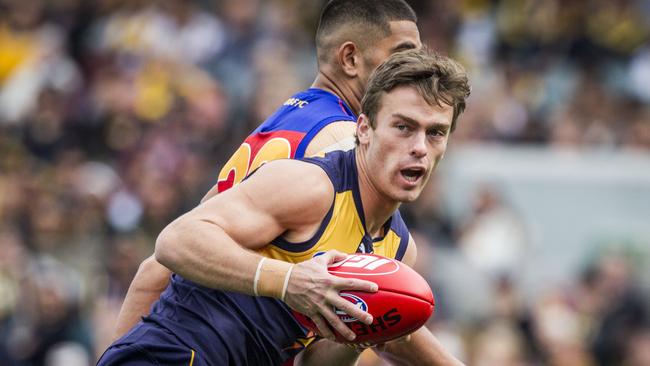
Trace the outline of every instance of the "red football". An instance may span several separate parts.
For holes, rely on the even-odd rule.
[[[394,259],[372,254],[352,254],[345,259],[329,266],[329,273],[340,277],[364,279],[377,283],[378,291],[374,293],[351,291],[342,291],[340,295],[372,315],[374,319],[372,325],[367,325],[337,309],[337,315],[356,333],[356,339],[351,343],[381,343],[401,337],[418,329],[428,320],[434,309],[434,300],[432,292],[425,279],[409,267]],[[317,331],[315,324],[307,317],[299,313],[295,313],[298,320],[310,330]],[[342,336],[335,332],[338,341],[347,342]]]

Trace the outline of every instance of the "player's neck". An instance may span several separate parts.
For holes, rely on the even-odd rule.
[[[326,90],[336,95],[346,103],[356,115],[359,115],[361,106],[361,97],[355,92],[355,88],[349,83],[347,83],[332,75],[322,71],[319,71],[316,78],[310,87]]]
[[[366,228],[368,232],[373,238],[385,235],[382,231],[384,225],[398,208],[400,203],[389,198],[378,190],[368,175],[368,169],[364,154],[357,145],[355,153],[356,157],[357,171],[360,195],[364,213]]]

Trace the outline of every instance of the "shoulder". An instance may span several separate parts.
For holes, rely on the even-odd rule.
[[[320,153],[324,153],[337,150],[349,150],[355,147],[355,139],[356,123],[353,121],[337,121],[328,124],[320,130],[310,142],[306,149],[305,156],[312,156]]]
[[[334,187],[326,172],[319,166],[298,160],[288,159],[282,159],[269,162],[265,164],[239,185],[242,192],[252,200],[263,202],[266,209],[279,215],[281,220],[286,220],[287,224],[307,222],[319,220],[326,214],[330,207],[334,196]]]
[[[338,192],[351,189],[357,177],[356,167],[354,154],[354,150],[343,151],[337,150],[314,157],[300,159],[307,162],[320,166],[326,173],[334,186],[335,190]]]
[[[412,238],[408,229],[399,211],[400,210],[396,210],[392,217],[390,226],[390,230],[399,238],[399,244],[397,250],[395,254],[395,258],[404,262],[412,252],[414,247],[414,243],[412,243]],[[410,249],[411,253],[408,253]]]
[[[408,245],[406,249],[405,253],[401,261],[411,267],[414,267],[415,264],[417,259],[417,249],[416,244],[412,236],[409,233],[408,241]]]
[[[242,185],[251,185],[252,181],[256,185],[262,185],[271,187],[276,190],[279,187],[287,187],[293,189],[300,188],[300,192],[293,192],[297,193],[303,192],[309,194],[322,193],[328,191],[332,191],[332,184],[325,170],[316,164],[312,164],[304,161],[291,159],[280,159],[265,163],[245,180]]]
[[[408,228],[404,220],[401,215],[400,211],[396,210],[392,215],[391,228],[398,236],[403,237],[408,237],[410,236]]]

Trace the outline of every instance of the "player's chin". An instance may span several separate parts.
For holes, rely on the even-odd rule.
[[[417,194],[410,194],[401,202],[408,203],[413,202],[417,200],[420,195],[420,191],[419,190]]]
[[[422,187],[411,187],[408,189],[402,189],[394,195],[395,200],[399,202],[405,203],[409,203],[415,201],[420,195],[422,191]]]
[[[422,191],[424,186],[425,180],[421,178],[414,181],[405,180],[402,176],[398,175],[392,182],[390,193],[391,191],[390,197],[396,201],[406,203],[415,201],[420,195]]]

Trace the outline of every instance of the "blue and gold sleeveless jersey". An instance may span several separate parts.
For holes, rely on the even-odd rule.
[[[318,165],[326,172],[334,187],[335,195],[333,203],[317,232],[311,239],[301,243],[289,243],[281,237],[277,238],[268,246],[259,251],[262,255],[272,258],[295,263],[310,259],[316,253],[334,249],[347,253],[363,252],[381,255],[401,260],[406,250],[409,239],[409,233],[398,211],[397,210],[383,228],[384,235],[379,238],[371,238],[366,231],[365,220],[359,190],[355,154],[355,150],[345,152],[337,151],[326,154],[324,158],[305,158],[301,160]]]
[[[356,116],[341,98],[327,91],[316,88],[311,88],[293,95],[272,115],[250,134],[226,163],[218,175],[217,187],[219,192],[225,191],[241,181],[265,162],[285,158],[302,158],[310,142],[322,129],[331,123],[341,121],[356,122]]]
[[[280,300],[268,297],[258,297],[206,288],[175,274],[170,284],[153,308],[150,316],[143,319],[144,325],[148,323],[169,331],[199,357],[216,365],[277,365],[294,356],[314,339],[314,334],[301,326],[294,317],[290,308]],[[325,171],[332,182],[335,192],[333,203],[318,231],[311,239],[301,243],[290,243],[280,237],[258,252],[265,256],[295,263],[310,259],[320,252],[335,249],[346,253],[371,252],[398,259],[403,257],[409,241],[409,233],[397,210],[384,226],[384,236],[372,239],[366,231],[362,204],[359,193],[355,154],[355,149],[347,152],[336,151],[319,158],[310,158],[302,160],[318,165]]]

